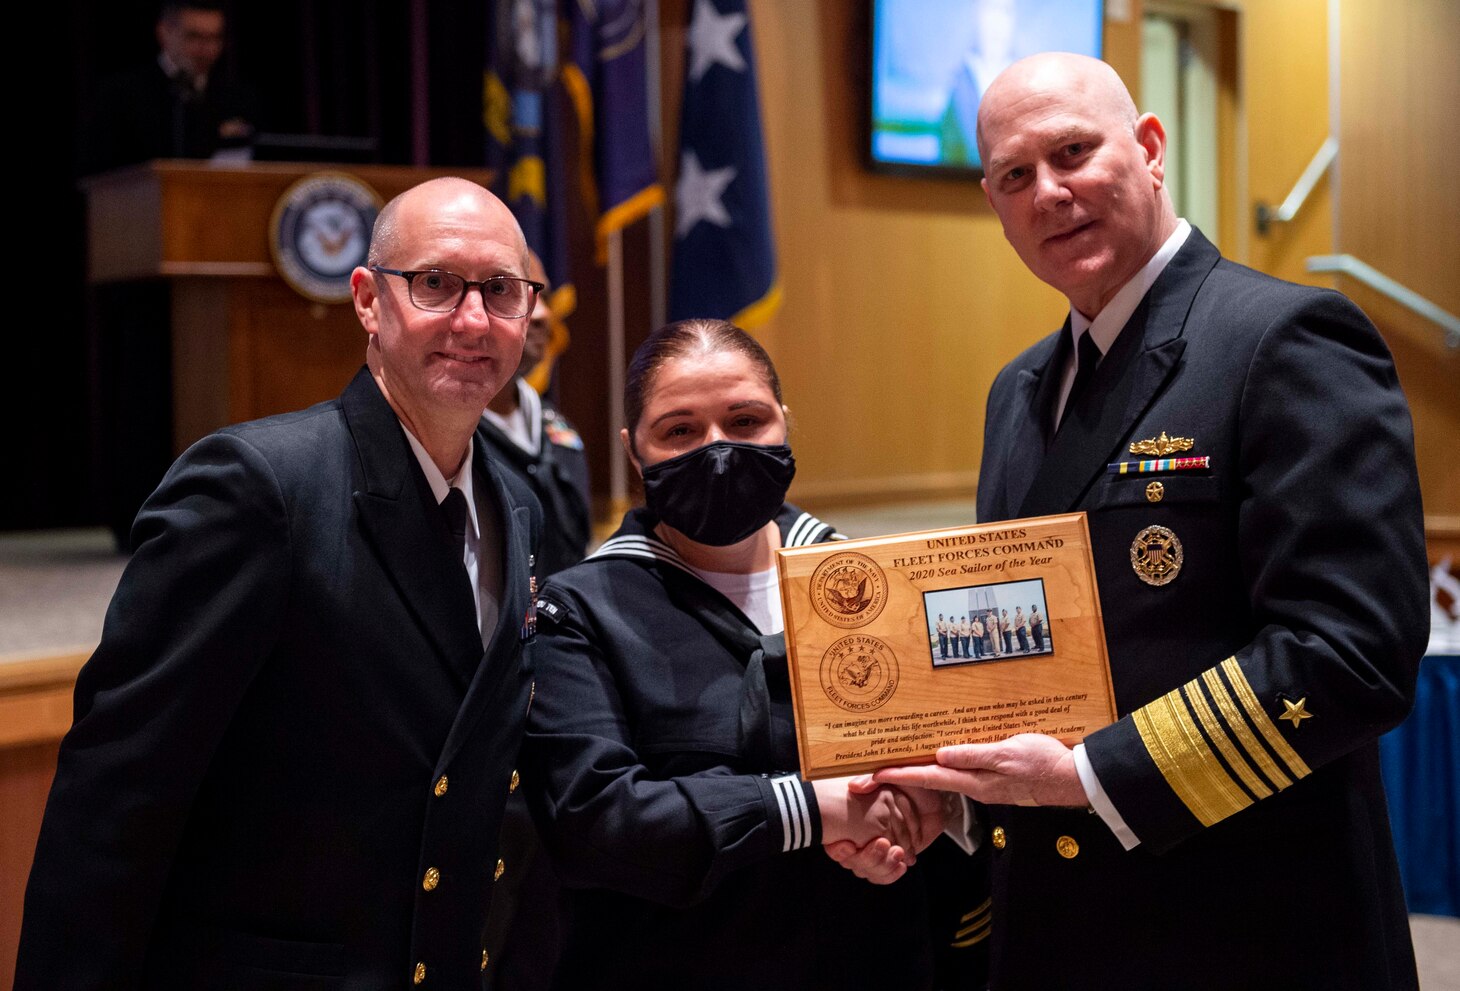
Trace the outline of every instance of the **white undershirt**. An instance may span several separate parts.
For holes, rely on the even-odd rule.
[[[402,427],[438,504],[445,499],[450,488],[462,489],[468,510],[466,538],[463,549],[463,562],[472,585],[477,591],[475,598],[477,624],[485,649],[497,625],[503,584],[501,535],[496,528],[490,528],[484,534],[480,526],[473,482],[474,443],[469,437],[466,457],[456,475],[448,481],[427,452],[403,422]]]
[[[772,568],[747,574],[724,573],[692,569],[704,582],[717,590],[742,611],[762,635],[770,635],[784,631],[784,623],[777,568]]]

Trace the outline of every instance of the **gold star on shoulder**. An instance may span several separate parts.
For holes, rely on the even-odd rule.
[[[1282,698],[1286,711],[1277,718],[1289,720],[1296,729],[1304,719],[1312,718],[1314,714],[1306,711],[1306,696],[1294,702]]]

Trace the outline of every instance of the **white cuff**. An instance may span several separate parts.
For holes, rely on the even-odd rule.
[[[1141,842],[1125,822],[1101,785],[1082,743],[1075,746],[1073,752],[1077,772],[1091,807],[1101,818],[1126,850],[1131,850]]]
[[[812,823],[804,789],[800,778],[795,774],[771,778],[770,783],[776,799],[781,818],[783,841],[782,852],[802,849],[811,845],[812,837]]]
[[[979,842],[976,830],[978,822],[972,803],[966,798],[960,795],[949,795],[961,807],[961,815],[957,822],[950,822],[942,833],[947,836],[967,854],[972,855],[978,850]]]

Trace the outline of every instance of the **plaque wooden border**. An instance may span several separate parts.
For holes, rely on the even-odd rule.
[[[1086,516],[1084,512],[828,543],[777,551],[801,772],[807,780],[866,772],[882,766],[931,763],[939,746],[955,743],[990,742],[1023,732],[1046,732],[1071,745],[1117,718]],[[1011,616],[1034,603],[1012,599],[1019,594],[1045,604],[1045,650],[1035,653],[1032,629],[1023,643],[1011,636],[1012,650],[945,660],[927,611],[941,603],[967,603],[969,613],[992,601]]]

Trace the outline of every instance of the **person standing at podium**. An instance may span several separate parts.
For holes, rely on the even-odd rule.
[[[495,881],[508,869],[496,845],[505,800],[519,780],[513,766],[534,688],[527,646],[535,637],[531,566],[541,530],[540,509],[528,489],[492,461],[474,437],[484,406],[515,372],[539,284],[528,280],[524,237],[505,204],[463,179],[438,179],[415,187],[385,205],[373,231],[368,263],[351,274],[355,310],[367,334],[366,365],[337,399],[303,411],[225,428],[184,452],[140,512],[133,532],[137,547],[108,611],[101,644],[77,678],[74,724],[63,741],[26,894],[16,989],[471,986],[487,965],[481,939]]]
[[[90,174],[156,158],[210,158],[221,151],[236,150],[243,159],[256,130],[257,108],[253,90],[232,78],[218,66],[225,47],[226,20],[222,8],[205,0],[164,3],[155,29],[160,53],[153,61],[103,80],[93,101],[82,138],[82,174]]]

